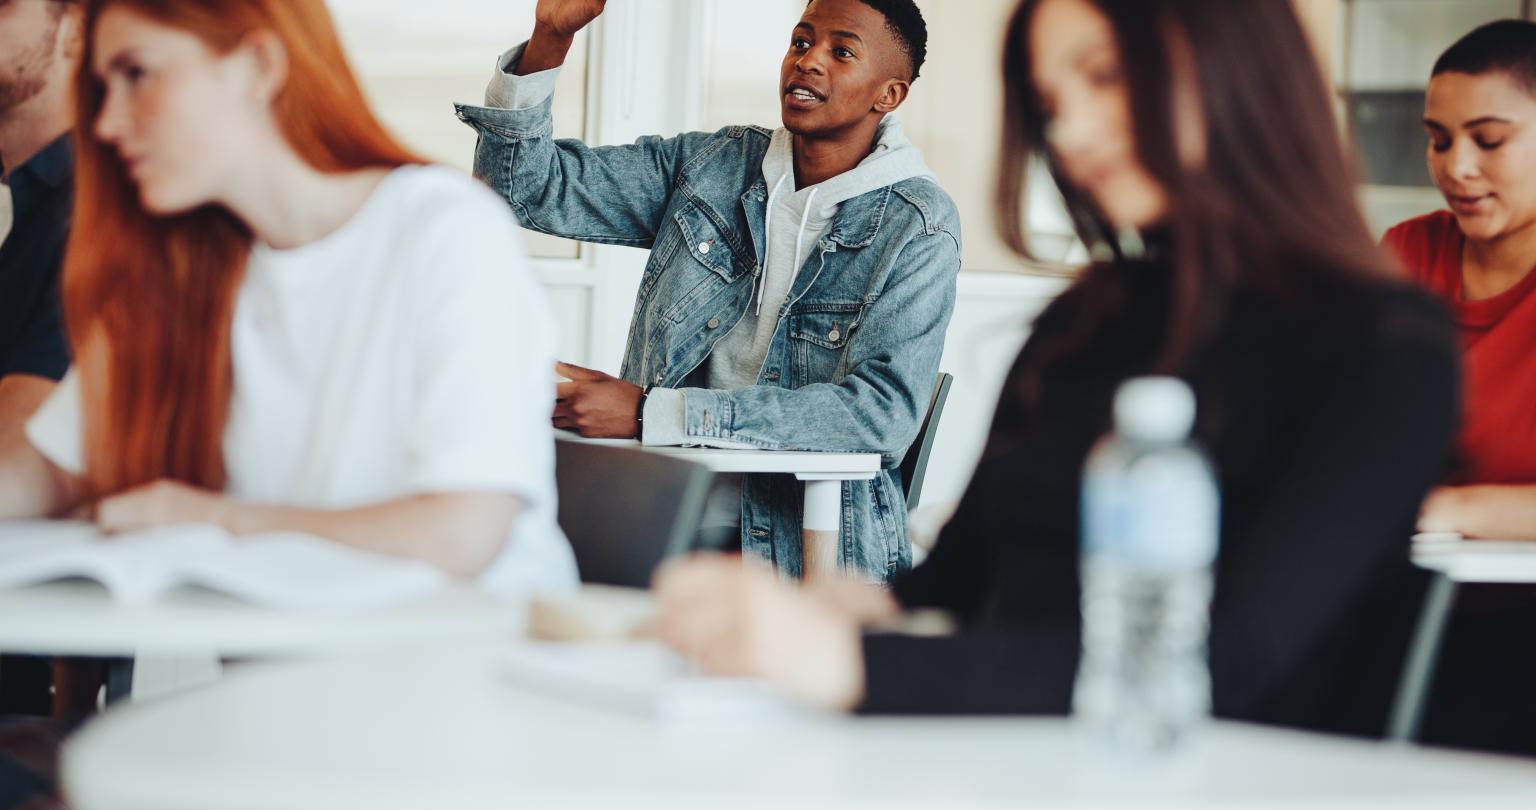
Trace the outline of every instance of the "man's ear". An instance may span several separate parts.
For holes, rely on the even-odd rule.
[[[910,92],[910,81],[893,79],[887,81],[872,107],[873,111],[881,113],[889,113],[897,109],[906,99]]]
[[[70,3],[59,19],[57,49],[73,65],[82,58],[84,49],[84,11],[78,4]]]
[[[288,78],[290,63],[286,47],[280,37],[270,30],[257,30],[247,36],[241,47],[249,52],[254,68],[253,92],[257,101],[268,104],[281,92]]]

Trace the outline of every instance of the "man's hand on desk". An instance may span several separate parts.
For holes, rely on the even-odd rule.
[[[571,381],[558,384],[552,423],[555,428],[573,430],[586,438],[638,438],[638,417],[643,388],[602,372],[565,363],[556,363],[556,372]]]

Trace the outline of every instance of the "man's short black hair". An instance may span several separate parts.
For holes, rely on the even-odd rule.
[[[910,81],[915,81],[926,58],[927,28],[922,13],[913,0],[859,0],[884,15],[888,29],[896,39],[910,65]],[[809,0],[807,7],[815,1]]]
[[[1536,22],[1513,19],[1505,19],[1486,24],[1465,35],[1442,54],[1434,65],[1432,76],[1448,72],[1458,72],[1476,76],[1496,72],[1507,73],[1526,92],[1536,96]]]

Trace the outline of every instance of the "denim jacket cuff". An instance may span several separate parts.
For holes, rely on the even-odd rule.
[[[553,121],[551,113],[552,97],[538,107],[526,110],[514,110],[455,103],[456,116],[482,135],[489,133],[497,140],[511,142],[542,139],[553,135]]]
[[[505,52],[498,59],[496,69],[488,84],[485,95],[485,105],[490,108],[514,111],[529,111],[537,109],[554,96],[557,79],[561,69],[557,67],[524,76],[512,75],[527,46],[525,42]]]
[[[685,398],[687,407],[686,424],[688,436],[695,441],[730,440],[734,439],[734,404],[727,392],[708,389],[687,389]]]
[[[641,443],[648,446],[679,446],[688,444],[688,433],[686,427],[686,401],[683,392],[675,389],[654,388],[646,399]]]

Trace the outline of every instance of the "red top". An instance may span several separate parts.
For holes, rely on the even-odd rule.
[[[1493,298],[1476,301],[1462,301],[1462,256],[1465,239],[1452,213],[1443,210],[1401,223],[1387,232],[1382,243],[1405,263],[1411,275],[1448,304],[1455,318],[1463,345],[1464,423],[1459,444],[1462,463],[1452,483],[1536,483],[1536,293],[1536,272],[1529,272],[1516,286]]]

